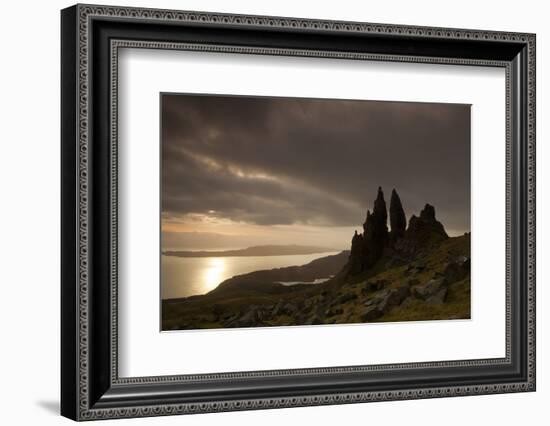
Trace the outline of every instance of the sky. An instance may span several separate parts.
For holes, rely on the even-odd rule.
[[[161,123],[162,177],[161,181],[163,249],[213,249],[246,247],[261,244],[290,244],[313,245],[342,249],[348,248],[354,229],[361,230],[367,209],[371,209],[379,186],[383,189],[388,206],[392,188],[399,193],[407,218],[418,213],[426,203],[435,205],[437,219],[441,221],[450,235],[460,235],[470,230],[470,105],[431,103],[181,94],[161,94]]]

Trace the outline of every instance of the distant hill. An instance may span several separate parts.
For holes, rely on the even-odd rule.
[[[304,255],[339,251],[334,249],[325,247],[306,246],[296,245],[262,245],[260,246],[254,246],[242,249],[218,251],[167,251],[162,253],[167,256],[186,257],[238,257],[261,256],[297,255]]]
[[[342,251],[340,253],[316,259],[307,264],[299,266],[292,266],[267,270],[262,270],[236,276],[226,280],[220,284],[213,290],[206,294],[215,297],[242,296],[251,292],[264,293],[283,293],[295,290],[297,287],[290,289],[280,282],[300,282],[304,283],[311,282],[319,278],[327,278],[332,276],[339,272],[347,262],[349,257],[350,251]]]

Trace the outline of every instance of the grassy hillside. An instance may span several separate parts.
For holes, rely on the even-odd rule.
[[[282,274],[292,281],[293,272],[277,270],[254,273],[232,278],[207,295],[162,301],[162,330],[327,324],[374,322],[461,319],[470,318],[470,235],[466,234],[429,245],[414,256],[405,259],[395,253],[388,252],[367,272],[352,277],[341,271],[344,259],[332,260],[334,278],[322,284],[285,286],[278,283]]]

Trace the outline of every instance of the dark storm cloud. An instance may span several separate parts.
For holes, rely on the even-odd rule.
[[[378,186],[383,186],[388,201],[391,188],[397,188],[408,216],[419,211],[428,202],[435,205],[439,217],[448,229],[469,230],[470,188],[470,109],[469,105],[247,97],[185,95],[164,95],[162,99],[162,175],[163,215],[175,217],[189,213],[208,214],[254,224],[290,224],[297,223],[348,226],[360,225],[367,208],[371,207]]]

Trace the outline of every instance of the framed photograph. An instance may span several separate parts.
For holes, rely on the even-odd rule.
[[[62,369],[61,412],[73,420],[85,420],[531,391],[535,391],[535,35],[487,31],[83,5],[61,11],[62,85]]]

